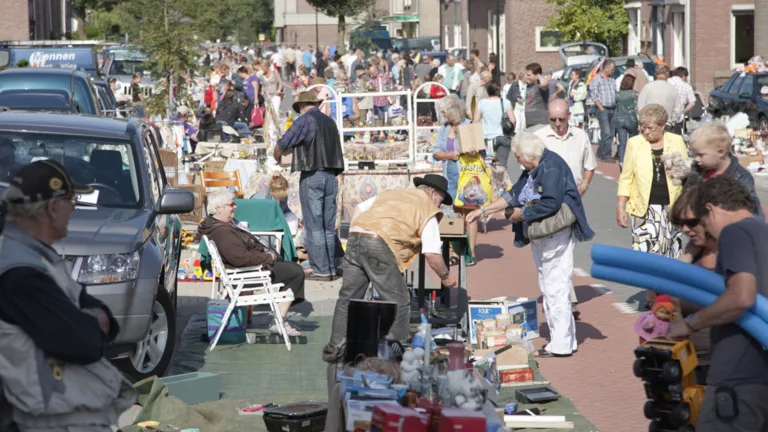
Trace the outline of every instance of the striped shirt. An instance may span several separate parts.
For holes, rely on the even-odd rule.
[[[602,74],[598,74],[591,82],[589,86],[589,90],[593,101],[599,101],[604,108],[615,108],[616,84],[613,78],[606,79]]]

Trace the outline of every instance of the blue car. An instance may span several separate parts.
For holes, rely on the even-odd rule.
[[[10,68],[0,72],[0,96],[7,91],[19,92],[24,90],[31,91],[54,91],[67,95],[72,112],[94,115],[102,115],[101,108],[98,102],[98,94],[89,75],[83,71],[60,68]]]
[[[768,73],[745,73],[737,72],[724,84],[710,92],[708,110],[714,117],[727,116],[732,116],[740,112],[747,114],[751,127],[763,130],[768,130]]]

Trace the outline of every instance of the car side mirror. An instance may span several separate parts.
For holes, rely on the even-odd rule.
[[[191,212],[194,210],[195,200],[193,193],[185,190],[169,189],[162,194],[157,210],[158,214],[182,214]]]

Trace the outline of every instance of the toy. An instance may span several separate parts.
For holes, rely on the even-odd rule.
[[[199,259],[195,260],[193,265],[194,267],[194,273],[193,279],[196,280],[203,280],[203,272],[201,267],[201,263]]]
[[[634,375],[643,380],[646,394],[649,400],[645,404],[644,411],[645,417],[652,420],[648,431],[654,432],[669,431],[692,432],[697,419],[704,393],[704,387],[696,384],[695,372],[698,362],[694,346],[689,340],[673,341],[659,338],[646,342],[635,350],[636,359],[633,368]]]
[[[656,298],[651,311],[648,311],[639,316],[635,323],[634,329],[640,337],[640,344],[658,337],[666,336],[669,326],[669,322],[674,318],[675,306],[670,296],[665,294],[659,294]]]

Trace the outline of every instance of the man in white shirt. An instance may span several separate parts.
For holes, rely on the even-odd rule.
[[[678,67],[673,72],[673,76],[667,81],[677,90],[679,99],[683,109],[677,113],[679,117],[672,119],[673,133],[682,134],[684,121],[685,121],[685,114],[694,108],[696,104],[696,98],[692,87],[688,82],[688,70],[684,67]]]
[[[666,127],[666,131],[676,133],[680,133],[674,131],[675,127],[673,119],[677,119],[683,111],[682,101],[676,88],[667,81],[670,76],[670,69],[666,66],[658,66],[656,74],[656,80],[647,84],[639,94],[637,110],[639,113],[646,105],[653,104],[658,104],[665,108],[668,116],[668,121]]]
[[[544,143],[547,148],[562,157],[571,169],[576,184],[581,197],[585,194],[588,189],[595,170],[597,166],[596,158],[588,134],[582,129],[568,126],[571,115],[567,101],[561,99],[554,99],[548,106],[549,125],[534,132]],[[580,313],[577,307],[578,301],[572,285],[571,294],[572,311],[575,319],[579,319]]]
[[[464,69],[462,65],[456,62],[456,58],[452,55],[446,57],[446,63],[438,67],[438,73],[444,77],[443,83],[452,93],[457,94],[462,82]]]
[[[444,287],[456,287],[456,279],[449,271],[443,259],[438,220],[442,216],[440,205],[452,205],[452,198],[447,192],[448,182],[442,175],[428,174],[421,178],[414,178],[416,188],[386,191],[360,204],[353,212],[349,238],[343,265],[344,278],[335,309],[330,343],[325,347],[323,358],[331,364],[343,359],[344,342],[347,332],[347,320],[349,301],[363,298],[370,283],[384,301],[398,303],[397,314],[389,333],[393,340],[406,340],[409,334],[410,296],[402,274],[414,262],[419,253],[424,254],[428,265],[436,272]]]

